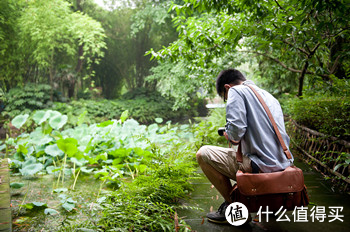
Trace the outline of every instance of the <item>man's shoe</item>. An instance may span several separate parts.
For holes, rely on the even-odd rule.
[[[217,212],[211,212],[206,215],[208,219],[208,221],[215,223],[223,224],[227,224],[229,222],[226,220],[225,213],[226,209],[229,205],[229,203],[225,201],[226,202],[222,203]]]

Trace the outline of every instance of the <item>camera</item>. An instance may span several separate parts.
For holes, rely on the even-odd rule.
[[[225,131],[225,127],[220,127],[218,130],[218,132],[219,136],[223,136],[223,135]]]

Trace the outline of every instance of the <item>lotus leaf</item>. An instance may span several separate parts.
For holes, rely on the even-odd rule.
[[[64,154],[64,152],[58,148],[57,144],[52,144],[54,145],[50,145],[45,148],[45,153],[49,155],[54,157],[59,156]]]
[[[76,139],[72,138],[68,138],[64,139],[61,139],[57,141],[57,145],[59,149],[60,149],[65,153],[71,156],[75,154],[78,150],[77,145],[78,143]]]
[[[13,118],[11,122],[13,126],[14,126],[18,129],[20,129],[27,120],[29,116],[28,114],[23,114],[25,115],[19,115],[14,118]]]
[[[34,122],[40,125],[41,124],[49,118],[50,114],[50,112],[49,111],[39,110],[40,111],[36,111],[32,118],[34,119],[32,120],[36,121]]]
[[[58,211],[51,208],[46,208],[44,211],[45,214],[48,215],[56,215],[60,213]]]
[[[67,115],[57,115],[55,116],[51,118],[50,117],[49,123],[52,128],[58,130],[64,126],[67,122],[68,118]]]
[[[25,176],[30,175],[34,175],[43,169],[44,166],[40,163],[36,163],[27,165],[22,164],[22,166],[25,166],[19,171]]]
[[[11,188],[18,189],[22,188],[24,185],[24,183],[13,182],[15,183],[11,183],[10,186]]]

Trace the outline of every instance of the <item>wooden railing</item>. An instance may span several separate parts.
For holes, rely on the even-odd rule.
[[[291,146],[295,146],[302,154],[304,160],[308,162],[313,161],[315,165],[313,166],[321,172],[327,175],[332,175],[337,177],[342,180],[343,183],[345,183],[344,188],[345,192],[348,188],[350,183],[350,164],[345,161],[349,162],[350,147],[350,143],[346,141],[337,139],[336,137],[329,136],[300,125],[293,120],[289,119],[287,125],[287,131],[291,138]]]

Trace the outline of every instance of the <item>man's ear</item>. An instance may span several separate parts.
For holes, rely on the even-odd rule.
[[[231,85],[229,84],[225,84],[224,87],[227,91],[229,88],[231,88]]]

